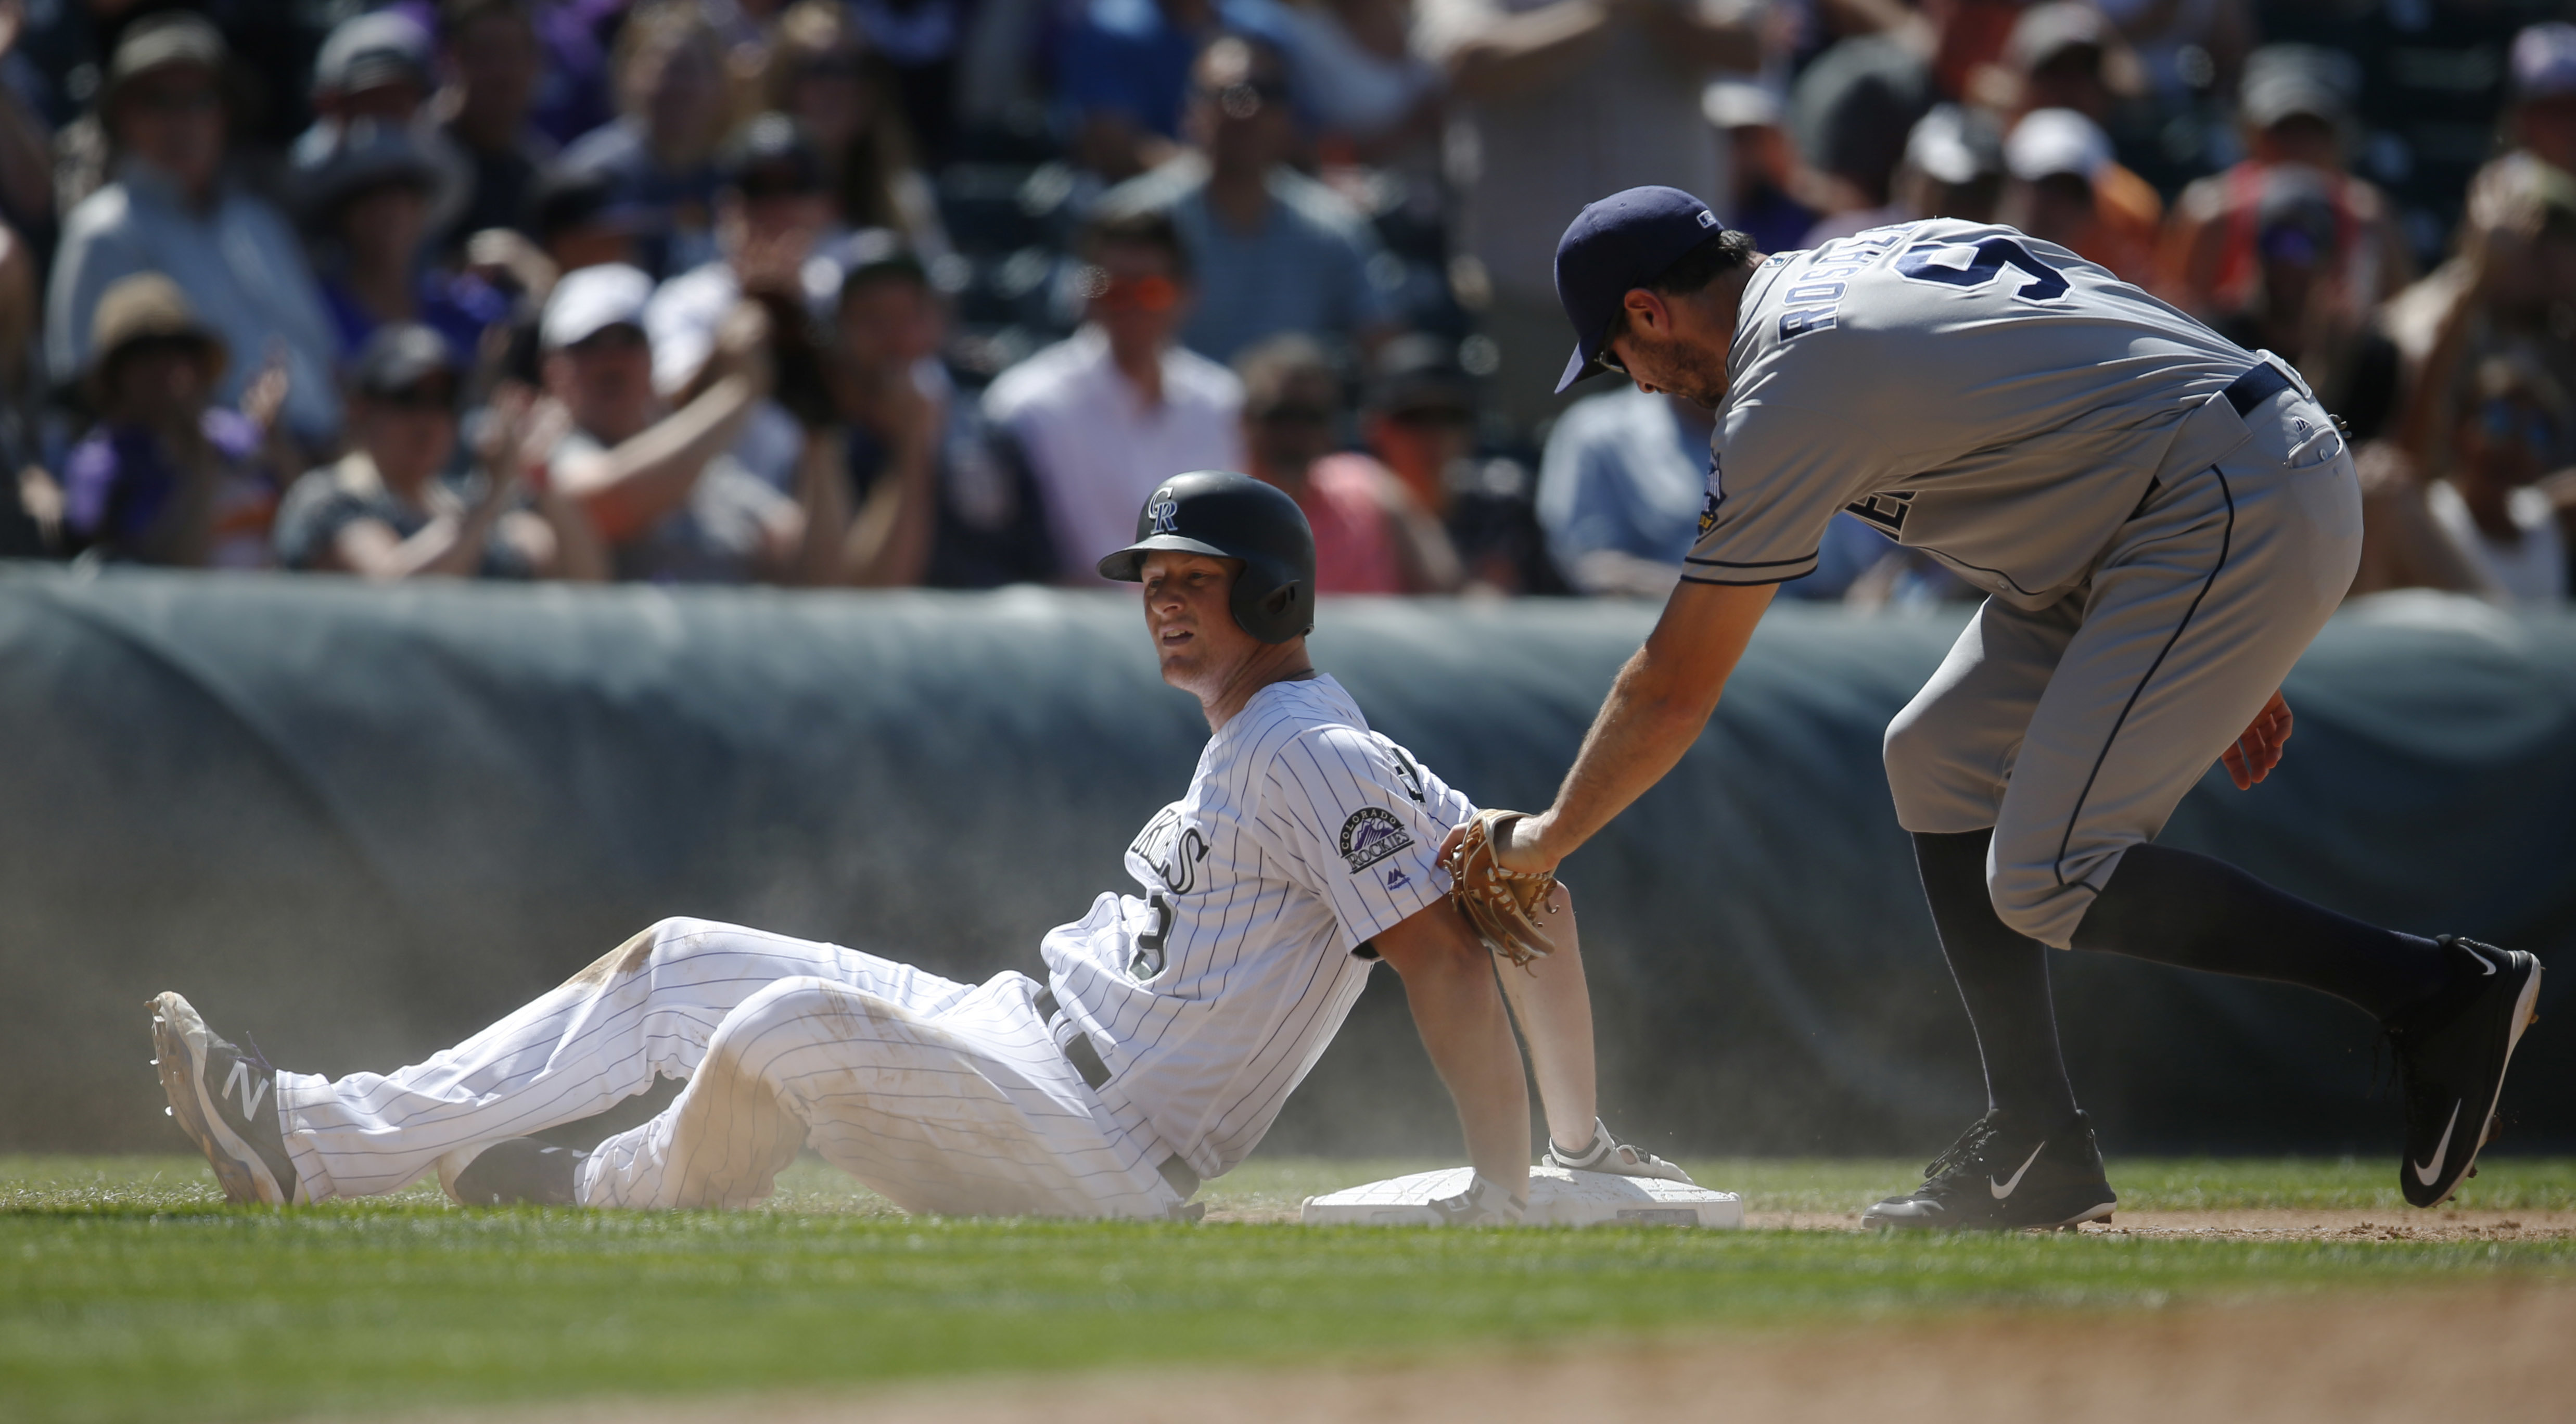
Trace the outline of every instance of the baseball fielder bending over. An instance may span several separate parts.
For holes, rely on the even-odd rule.
[[[2489,1135],[2510,1052],[2532,1017],[2541,968],[2529,954],[2375,928],[2290,896],[2218,861],[2153,843],[2171,811],[2215,758],[2246,788],[2277,764],[2292,726],[2280,683],[2352,582],[2362,528],[2354,467],[2333,419],[2276,357],[2245,350],[2069,251],[2003,227],[1940,219],[1875,228],[1810,251],[1763,257],[1687,193],[1639,187],[1586,207],[1560,239],[1555,277],[1578,342],[1559,389],[1605,367],[1717,414],[1699,538],[1657,627],[1621,673],[1550,810],[1493,827],[1494,854],[1508,871],[1545,873],[1668,771],[1700,733],[1777,584],[1810,571],[1827,520],[1846,508],[1989,593],[1937,674],[1889,726],[1884,753],[1894,800],[1983,1056],[1990,1107],[1910,1192],[1867,1210],[1878,1226],[2040,1227],[2108,1218],[2116,1201],[2060,1060],[2045,949],[2082,949],[2306,986],[2344,998],[2382,1021],[2404,1080],[2405,1198],[2426,1207],[2448,1198]]]
[[[1514,1221],[1526,1203],[1528,1120],[1521,1065],[1490,954],[1449,899],[1435,850],[1473,806],[1368,723],[1343,689],[1307,660],[1315,575],[1311,530],[1288,496],[1239,474],[1196,473],[1166,482],[1140,517],[1137,542],[1101,561],[1103,575],[1138,582],[1164,680],[1199,697],[1213,732],[1185,797],[1154,816],[1125,856],[1143,896],[1109,893],[1043,940],[1044,983],[1012,971],[969,985],[848,949],[700,920],[664,920],[466,1042],[394,1073],[326,1077],[278,1071],[215,1035],[177,993],[153,1001],[157,1059],[175,1119],[204,1150],[231,1200],[294,1204],[396,1191],[434,1170],[456,1200],[670,1208],[754,1205],[804,1143],[910,1212],[1177,1217],[1198,1185],[1243,1161],[1342,1023],[1377,958],[1401,973],[1423,1042],[1459,1109],[1477,1179],[1442,1208],[1453,1221]],[[1546,929],[1555,952],[1504,978],[1529,1040],[1553,1139],[1549,1161],[1583,1169],[1679,1178],[1671,1164],[1613,1141],[1594,1115],[1590,1012],[1570,910]],[[547,1146],[528,1135],[594,1114],[651,1086],[658,1073],[688,1080],[666,1112],[585,1154]]]

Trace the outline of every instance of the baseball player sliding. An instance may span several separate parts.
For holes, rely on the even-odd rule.
[[[2383,1023],[2404,1082],[2404,1196],[2420,1207],[2449,1197],[2491,1134],[2508,1059],[2532,1017],[2541,971],[2533,956],[2447,936],[2429,940],[2357,922],[2153,838],[2214,758],[2245,788],[2277,765],[2293,725],[2280,683],[2351,584],[2362,527],[2354,467],[2333,419],[2276,357],[2242,349],[2071,252],[2003,227],[1940,219],[1875,228],[1810,251],[1763,257],[1687,193],[1638,187],[1587,206],[1560,239],[1555,278],[1578,343],[1559,389],[1605,367],[1717,413],[1699,540],[1655,630],[1620,674],[1551,808],[1526,818],[1489,813],[1466,832],[1504,873],[1541,877],[1668,771],[1697,738],[1778,583],[1810,571],[1827,520],[1847,508],[1990,594],[1941,667],[1886,732],[1885,761],[1899,821],[1913,834],[1920,878],[1982,1052],[1990,1107],[1931,1167],[1919,1188],[1866,1211],[1881,1227],[2050,1227],[2108,1218],[2117,1201],[2060,1060],[2045,949],[2081,949],[2306,986],[2346,999]]]
[[[1143,895],[1110,893],[1043,939],[1044,983],[1012,971],[969,985],[845,948],[699,920],[664,920],[466,1042],[396,1072],[338,1078],[279,1071],[214,1034],[177,993],[153,1001],[157,1060],[174,1117],[207,1154],[230,1200],[295,1204],[396,1191],[432,1172],[459,1202],[729,1208],[761,1202],[802,1144],[915,1213],[1181,1217],[1198,1184],[1241,1163],[1328,1044],[1380,958],[1400,972],[1424,1045],[1456,1102],[1477,1177],[1443,1212],[1457,1222],[1517,1220],[1527,1203],[1528,1115],[1521,1059],[1480,931],[1452,904],[1436,848],[1475,808],[1367,720],[1304,650],[1314,611],[1314,544],[1290,497],[1243,475],[1200,472],[1163,484],[1142,512],[1136,542],[1100,561],[1104,576],[1138,583],[1164,680],[1199,697],[1213,732],[1185,796],[1153,817],[1125,855]],[[1591,1021],[1570,905],[1537,933],[1546,956],[1501,977],[1526,1033],[1551,1130],[1553,1165],[1681,1179],[1672,1165],[1613,1140],[1594,1114]],[[581,1154],[531,1137],[649,1089],[658,1074],[687,1080],[666,1112]]]

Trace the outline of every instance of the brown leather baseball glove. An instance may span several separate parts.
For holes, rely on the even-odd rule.
[[[1527,813],[1491,809],[1480,811],[1465,827],[1443,865],[1452,878],[1451,897],[1488,948],[1522,967],[1551,951],[1538,915],[1559,913],[1553,895],[1557,882],[1552,872],[1516,872],[1500,865],[1493,843],[1493,832],[1505,822],[1524,818]]]

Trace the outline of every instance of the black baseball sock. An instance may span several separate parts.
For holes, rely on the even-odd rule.
[[[1994,911],[1984,872],[1991,830],[1947,834],[1914,833],[1913,838],[1920,875],[1943,948],[1975,1030],[1986,1077],[1990,1105],[2043,1128],[2063,1121],[2075,1111],[2075,1102],[2062,1060],[2050,988],[2046,946],[2007,928]]]
[[[2452,972],[2433,941],[2368,925],[2302,900],[2215,859],[2150,843],[2131,846],[2072,936],[2074,947],[2221,974],[2286,982],[2337,996],[2384,1020],[2446,985]]]

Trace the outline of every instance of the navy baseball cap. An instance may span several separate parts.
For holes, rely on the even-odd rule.
[[[1555,251],[1554,276],[1559,299],[1578,337],[1576,348],[1555,388],[1558,393],[1607,368],[1599,358],[1628,291],[1650,284],[1677,260],[1723,230],[1717,215],[1701,200],[1674,187],[1646,186],[1627,189],[1586,206],[1567,227]]]

